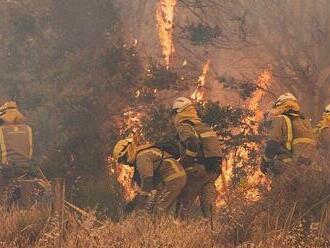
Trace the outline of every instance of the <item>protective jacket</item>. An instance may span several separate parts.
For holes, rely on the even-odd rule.
[[[181,192],[186,182],[186,174],[184,169],[179,162],[166,152],[162,151],[155,147],[141,146],[137,148],[136,160],[134,164],[139,178],[141,181],[141,190],[142,194],[151,192],[155,188],[159,189],[156,198],[155,207],[160,211],[167,211],[171,206]]]
[[[222,156],[221,146],[216,134],[209,126],[201,122],[194,107],[190,106],[175,115],[175,125],[178,136],[181,156],[180,160],[185,168],[188,177],[187,184],[184,189],[178,200],[176,215],[182,219],[186,219],[197,196],[199,196],[201,207],[204,217],[208,218],[212,218],[215,208],[216,191],[215,182],[219,176]]]
[[[206,160],[210,161],[213,159],[218,160],[223,157],[221,149],[221,145],[217,137],[216,132],[211,129],[207,124],[201,122],[197,115],[196,109],[192,106],[186,109],[182,112],[177,114],[175,121],[175,127],[178,135],[181,158],[184,164],[190,164],[193,162],[198,162],[202,163]]]
[[[297,163],[310,164],[312,159],[315,152],[316,138],[310,121],[306,119],[298,113],[290,112],[278,116],[273,119],[271,127],[265,152],[265,158],[272,159],[276,157],[285,162],[292,163],[290,162]]]
[[[153,147],[149,148],[143,149],[137,152],[135,165],[140,177],[141,183],[141,188],[144,190],[150,190],[153,184],[154,183],[150,183],[154,181],[154,177],[159,177],[162,182],[168,182],[174,179],[185,176],[185,172],[179,162],[172,158],[169,154],[158,149]]]

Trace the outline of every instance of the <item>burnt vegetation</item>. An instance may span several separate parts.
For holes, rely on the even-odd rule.
[[[228,187],[230,198],[224,191],[218,194],[224,203],[219,209],[215,222],[215,232],[202,221],[195,220],[188,225],[176,226],[171,218],[155,221],[145,216],[131,216],[127,218],[121,213],[124,201],[121,195],[122,191],[114,175],[110,174],[107,159],[116,141],[123,135],[118,119],[122,118],[125,109],[137,109],[143,113],[143,134],[147,140],[156,142],[160,140],[175,141],[175,131],[170,119],[172,114],[167,101],[180,91],[186,91],[192,87],[192,79],[201,72],[196,67],[182,68],[167,68],[157,62],[146,59],[138,48],[126,40],[120,8],[115,0],[27,0],[23,1],[4,1],[0,5],[0,101],[13,99],[18,102],[34,131],[35,145],[35,163],[41,166],[47,177],[65,177],[67,184],[67,198],[81,207],[95,209],[103,224],[95,225],[93,211],[89,217],[81,220],[71,215],[66,219],[67,230],[65,247],[234,247],[240,245],[260,247],[328,247],[330,231],[329,183],[330,171],[315,172],[305,168],[289,171],[288,176],[272,183],[275,188],[268,192],[262,184],[258,185],[261,198],[257,203],[247,199],[246,194],[250,189],[247,180],[257,170],[260,163],[264,138],[264,123],[255,120],[256,112],[241,105],[222,105],[215,101],[207,101],[197,107],[203,121],[212,126],[219,136],[228,161],[228,154],[234,154],[233,172]],[[235,64],[242,76],[221,76],[212,69],[213,76],[219,83],[239,96],[242,102],[246,101],[258,90],[264,91],[266,96],[290,90],[302,99],[308,117],[318,117],[325,102],[329,100],[329,24],[328,1],[285,1],[247,1],[241,0],[209,1],[205,0],[191,1],[178,1],[181,8],[185,8],[194,18],[193,24],[183,25],[180,41],[194,48],[191,60],[203,57],[211,49],[239,52],[244,58],[244,63],[239,60]],[[26,212],[16,209],[9,211],[0,208],[0,216],[5,224],[0,233],[0,247],[34,247],[45,231],[43,227],[48,218],[47,214],[37,209],[32,209]],[[277,86],[270,89],[260,89],[246,69],[251,67],[253,72],[271,66]],[[239,151],[243,148],[246,152],[243,157]],[[192,218],[198,218],[200,214],[194,214]],[[158,93],[166,91],[159,97]]]

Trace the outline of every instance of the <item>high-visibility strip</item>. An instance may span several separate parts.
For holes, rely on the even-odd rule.
[[[213,131],[206,131],[208,132],[204,132],[200,134],[201,139],[202,138],[213,137],[217,137],[216,133]]]
[[[185,171],[179,168],[178,164],[174,161],[170,159],[166,159],[167,162],[169,162],[174,171],[174,173],[164,178],[163,179],[164,182],[168,182],[175,179],[186,175]]]
[[[293,133],[292,123],[290,118],[288,116],[284,115],[281,115],[284,117],[287,127],[287,140],[285,146],[287,150],[291,151],[292,149]]]
[[[309,138],[297,138],[293,140],[292,144],[294,145],[298,144],[305,143],[313,145],[315,145],[318,143],[314,140]]]
[[[163,179],[164,182],[168,182],[180,177],[184,176],[186,175],[185,171],[181,171],[181,172],[173,174]]]
[[[1,158],[2,165],[3,164],[7,164],[7,151],[4,138],[3,132],[3,128],[0,128],[0,139],[1,155],[2,153]]]
[[[286,163],[290,163],[294,160],[291,158],[285,158],[280,160],[283,162]]]
[[[27,129],[28,129],[28,133],[29,145],[30,146],[29,151],[29,159],[32,159],[33,149],[33,138],[32,131],[31,127],[28,126]]]
[[[199,152],[196,152],[186,149],[185,152],[186,155],[192,157],[197,157],[198,153]]]
[[[194,133],[195,137],[199,137],[198,138],[200,137],[194,126],[191,126],[193,125],[186,123],[181,124],[184,126],[188,126]]]
[[[137,153],[139,154],[137,155],[138,157],[146,153],[152,152],[154,154],[161,157],[162,155],[163,154],[159,151],[155,149],[151,149],[153,148],[149,149],[143,150]]]

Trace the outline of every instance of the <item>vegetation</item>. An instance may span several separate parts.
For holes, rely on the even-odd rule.
[[[141,114],[142,130],[145,139],[150,141],[169,140],[174,141],[175,137],[168,101],[190,88],[200,72],[190,62],[181,68],[167,68],[150,58],[146,59],[135,43],[130,45],[125,36],[125,19],[116,0],[13,0],[0,3],[0,102],[11,99],[18,102],[21,109],[34,131],[35,161],[49,178],[60,176],[66,179],[68,200],[82,207],[90,209],[88,216],[83,217],[67,212],[65,226],[65,247],[290,247],[329,247],[330,226],[329,181],[330,173],[324,164],[316,170],[309,168],[292,168],[283,176],[273,180],[271,191],[266,190],[264,184],[258,185],[261,196],[258,200],[247,199],[246,194],[248,190],[246,182],[257,170],[261,156],[264,126],[261,120],[256,119],[256,111],[240,106],[221,105],[217,102],[206,101],[198,106],[199,116],[216,130],[223,145],[226,160],[234,161],[227,194],[219,193],[221,203],[214,221],[214,231],[207,221],[199,219],[199,215],[194,213],[189,223],[178,223],[171,218],[155,218],[141,214],[124,217],[122,190],[109,166],[109,155],[115,142],[133,131],[122,123],[127,111],[137,111]],[[303,6],[297,1],[243,1],[239,0],[211,1],[182,1],[178,3],[195,18],[176,30],[183,31],[178,37],[193,47],[184,57],[208,57],[210,49],[239,53],[245,60],[237,65],[257,69],[270,67],[275,77],[277,87],[262,89],[268,93],[291,90],[304,100],[304,109],[317,116],[329,96],[328,56],[328,1],[318,1],[311,9],[309,4]],[[0,247],[52,247],[57,231],[56,224],[47,210],[33,208],[29,210],[0,208],[0,218],[4,224],[0,231]],[[260,87],[240,70],[240,77],[224,76],[213,70],[213,77],[227,89],[239,94],[242,102],[247,101]],[[296,6],[301,7],[301,14],[294,11]],[[103,222],[96,222],[96,217]]]

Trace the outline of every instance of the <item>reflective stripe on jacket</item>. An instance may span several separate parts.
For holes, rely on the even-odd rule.
[[[160,175],[162,179],[162,181],[167,182],[186,175],[184,170],[180,163],[174,159],[170,157],[170,155],[165,152],[162,152],[160,149],[152,147],[153,148],[148,148],[138,152],[136,159],[136,169],[138,170],[140,178],[143,185],[143,179],[153,177]]]
[[[216,132],[212,130],[209,126],[203,123],[194,123],[187,120],[179,123],[176,127],[180,141],[181,149],[181,153],[192,157],[207,158],[215,157],[219,157],[219,158],[223,156],[221,149],[221,145],[218,139]],[[195,140],[195,142],[190,142],[194,144],[194,147],[189,147],[189,141],[191,140]]]
[[[309,120],[301,118],[300,116],[291,116],[291,118],[286,115],[282,115],[275,117],[272,122],[272,126],[269,135],[269,139],[275,141],[280,144],[284,147],[291,153],[294,160],[299,157],[311,158],[315,151],[316,143],[316,138],[311,124]]]

